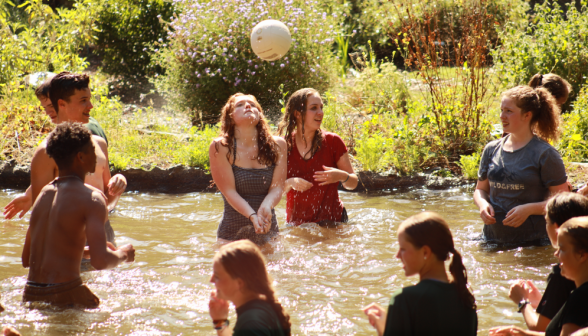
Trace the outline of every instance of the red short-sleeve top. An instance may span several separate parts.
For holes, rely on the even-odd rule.
[[[338,161],[343,154],[347,153],[347,149],[341,137],[336,134],[322,131],[323,141],[320,149],[308,160],[304,160],[301,156],[296,146],[296,142],[293,141],[292,148],[288,156],[287,178],[299,177],[314,184],[313,186],[305,192],[300,192],[292,189],[288,192],[286,210],[288,222],[295,225],[310,222],[317,222],[325,220],[334,221],[340,221],[343,211],[343,205],[338,196],[338,187],[339,183],[334,183],[322,186],[315,182],[313,176],[316,171],[324,171],[323,166],[332,167],[336,168]]]

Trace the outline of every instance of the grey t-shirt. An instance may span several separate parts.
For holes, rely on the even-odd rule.
[[[544,201],[550,196],[548,187],[560,185],[566,182],[567,178],[562,158],[555,148],[536,136],[524,147],[512,152],[503,151],[504,143],[509,136],[490,142],[485,148],[483,152],[478,173],[478,177],[481,181],[489,179],[490,188],[489,199],[495,211],[496,224],[484,225],[484,236],[489,241],[504,243],[523,243],[547,238],[544,216],[540,215],[532,215],[520,226],[516,228],[505,226],[502,223],[507,213],[513,208],[519,205]]]

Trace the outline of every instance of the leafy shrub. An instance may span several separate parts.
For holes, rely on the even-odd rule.
[[[569,113],[564,114],[563,117],[564,121],[562,125],[562,132],[560,140],[557,146],[558,149],[566,161],[571,162],[588,162],[588,87],[585,86],[580,92],[573,106],[573,110]]]
[[[427,1],[403,0],[384,1],[378,0],[351,0],[349,4],[351,15],[346,19],[347,33],[352,34],[351,45],[356,47],[367,46],[368,39],[374,42],[374,47],[379,59],[386,57],[391,58],[393,51],[397,49],[394,40],[402,28],[402,22],[408,11],[416,17],[424,17],[432,14],[438,26],[448,33],[442,38],[449,41],[449,27],[451,27],[453,38],[460,38],[464,31],[464,17],[467,6],[477,0],[456,1],[452,0],[431,0]],[[483,1],[483,5],[494,20],[489,25],[487,30],[490,40],[494,46],[498,40],[497,28],[503,26],[508,22],[522,27],[526,22],[526,12],[529,7],[526,1],[520,0],[491,0]]]
[[[230,95],[241,92],[255,95],[269,115],[277,115],[280,109],[279,100],[281,96],[278,87],[283,84],[283,91],[292,93],[303,87],[312,87],[322,92],[328,87],[336,70],[331,50],[334,39],[338,34],[341,12],[328,1],[308,1],[298,0],[267,2],[262,0],[208,1],[178,0],[176,4],[179,14],[172,22],[168,46],[160,49],[156,59],[157,63],[167,70],[165,76],[158,76],[155,81],[157,88],[166,94],[170,102],[177,110],[189,112],[193,117],[194,123],[216,123],[220,110]],[[250,46],[250,30],[260,21],[275,18],[288,25],[294,41],[287,55],[279,60],[271,62],[263,61],[254,54]]]
[[[480,152],[476,152],[471,155],[462,155],[458,164],[462,170],[462,173],[465,178],[471,180],[477,179],[477,174],[481,158]]]
[[[76,3],[72,9],[58,9],[57,14],[47,5],[43,4],[42,0],[26,0],[16,9],[11,2],[6,0],[0,0],[0,40],[3,44],[0,48],[0,93],[5,91],[6,86],[12,86],[12,90],[18,90],[18,83],[25,75],[41,71],[50,71],[59,72],[64,70],[77,71],[83,70],[89,64],[79,56],[79,51],[91,40],[96,8],[83,1]]]
[[[574,6],[568,7],[565,13],[558,4],[547,1],[545,3],[535,6],[535,16],[525,31],[509,24],[500,34],[502,44],[493,51],[495,67],[504,83],[509,86],[526,84],[535,73],[555,73],[566,79],[573,86],[574,92],[578,93],[581,87],[586,81],[586,73],[588,73],[588,9],[585,2],[580,12]]]
[[[98,14],[97,22],[98,28],[95,52],[102,58],[102,68],[105,73],[121,77],[129,82],[129,86],[138,85],[146,85],[148,76],[153,76],[162,70],[150,63],[153,44],[165,46],[167,42],[167,32],[164,20],[169,20],[174,13],[173,3],[162,0],[98,0],[98,3],[104,1]]]

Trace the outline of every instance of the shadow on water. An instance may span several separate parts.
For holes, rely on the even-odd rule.
[[[489,327],[506,324],[525,325],[507,294],[511,283],[520,278],[531,279],[543,290],[552,263],[556,263],[551,246],[501,247],[480,242],[481,221],[472,199],[472,189],[455,189],[440,191],[425,190],[389,191],[363,194],[339,192],[349,214],[349,223],[329,228],[310,223],[295,227],[285,225],[285,200],[276,208],[281,236],[262,247],[280,300],[290,314],[295,335],[366,335],[375,333],[360,309],[373,301],[386,306],[392,294],[398,289],[418,282],[417,278],[406,278],[399,262],[395,257],[397,249],[396,230],[403,219],[424,210],[437,211],[447,220],[454,235],[457,250],[461,250],[478,306],[480,335],[486,334]],[[83,273],[82,278],[101,300],[100,308],[93,310],[33,310],[21,303],[27,272],[21,265],[20,257],[29,215],[22,220],[3,221],[0,226],[0,300],[7,310],[0,315],[0,325],[13,324],[26,335],[101,334],[117,335],[138,334],[211,334],[208,299],[213,286],[209,283],[212,258],[220,246],[216,241],[216,230],[222,215],[222,199],[220,194],[196,193],[177,195],[126,193],[110,218],[119,245],[131,243],[137,248],[136,262],[110,270]],[[14,191],[2,191],[0,195],[0,207],[16,195]],[[235,312],[231,310],[230,321],[235,321]]]

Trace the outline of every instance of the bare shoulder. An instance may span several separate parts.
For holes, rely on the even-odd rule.
[[[48,156],[47,151],[47,143],[46,138],[38,145],[34,152],[31,162],[31,166],[40,166],[44,168],[42,169],[47,169],[53,167],[55,169],[56,165],[53,159]]]
[[[222,141],[223,139],[222,137],[218,137],[213,140],[210,145],[209,150],[209,154],[221,154],[226,155],[228,152],[228,147],[222,145]]]
[[[92,207],[104,207],[106,210],[107,203],[107,199],[104,193],[100,190],[99,189],[92,186],[86,184],[86,186],[89,190],[90,196],[89,203],[90,201]]]
[[[102,151],[105,153],[107,152],[107,144],[105,140],[101,137],[94,135],[92,135],[92,141],[96,144],[98,144]]]
[[[274,141],[278,144],[278,146],[282,149],[286,148],[286,142],[284,138],[279,136],[273,136]]]

